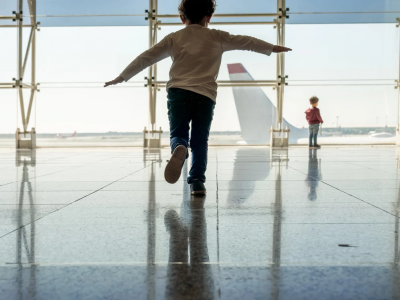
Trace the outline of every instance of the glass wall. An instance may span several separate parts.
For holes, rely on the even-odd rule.
[[[0,84],[0,147],[15,147],[15,133],[17,126],[17,90],[3,88]],[[12,79],[16,76],[17,48],[17,32],[15,28],[0,28],[0,39],[1,43],[0,52],[0,83],[13,82]],[[8,25],[11,22],[2,21],[0,24]]]
[[[131,4],[124,12],[120,8],[110,12],[102,1],[92,13],[92,6],[88,5],[65,13],[61,8],[46,1],[39,4],[42,11],[40,31],[37,35],[37,80],[40,90],[35,97],[29,128],[36,127],[38,146],[142,146],[142,129],[149,126],[148,90],[145,86],[146,69],[128,82],[115,87],[103,88],[103,83],[114,78],[139,54],[149,48],[149,30],[144,19],[144,10],[148,5]],[[319,14],[315,1],[304,1],[304,6],[289,2],[290,14],[286,28],[286,45],[294,50],[286,55],[285,71],[288,77],[284,98],[284,118],[293,130],[291,143],[304,143],[308,133],[304,112],[309,105],[308,100],[313,94],[320,98],[320,108],[324,121],[322,143],[353,143],[352,139],[340,139],[358,137],[358,143],[394,143],[394,135],[398,120],[398,92],[394,87],[399,75],[399,30],[387,12],[396,10],[386,5],[373,24],[356,24],[367,11],[362,10],[359,18],[350,18],[348,13],[355,10],[343,2],[342,11],[337,11],[335,5],[323,8],[330,14],[324,19],[324,14]],[[252,125],[241,123],[240,115],[251,111],[253,97],[262,97],[269,108],[276,109],[276,90],[271,87],[255,87],[242,89],[242,97],[231,87],[219,87],[217,102],[210,141],[211,145],[228,144],[251,144],[243,133],[243,128]],[[218,80],[233,80],[228,71],[228,64],[242,63],[250,79],[257,80],[276,80],[276,55],[266,56],[250,52],[231,51],[224,54]],[[13,145],[15,128],[22,128],[16,90],[0,89],[1,145]],[[0,82],[10,82],[16,75],[17,53],[17,30],[13,28],[0,28],[0,40],[7,41],[0,49]],[[211,28],[227,31],[233,34],[249,35],[276,44],[276,29],[271,25],[239,25],[215,26],[211,24]],[[257,10],[258,0],[247,2],[245,8],[242,4],[229,5],[228,1],[220,1],[217,13],[241,13],[276,12],[276,1],[269,1]],[[156,127],[164,130],[162,144],[167,146],[169,133],[165,88],[161,88],[157,94],[157,118]],[[262,135],[268,134],[271,123],[275,122],[275,113],[266,113],[268,120],[262,117],[252,130]],[[171,59],[165,59],[158,64],[158,80],[167,82]],[[159,14],[176,13],[176,4],[159,2]],[[161,26],[158,36],[158,41],[169,33],[182,29],[182,26]],[[30,59],[28,59],[24,81],[30,82]],[[28,40],[30,28],[24,28],[24,49]],[[384,139],[370,139],[371,134],[386,134]],[[29,98],[29,89],[24,94],[26,111]],[[248,107],[239,107],[238,102],[247,103]],[[231,21],[219,17],[213,21]],[[262,140],[260,144],[267,144],[268,140]],[[120,7],[128,4],[122,0]],[[321,24],[346,22],[346,24]]]

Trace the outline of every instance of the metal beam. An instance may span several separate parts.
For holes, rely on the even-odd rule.
[[[399,131],[400,129],[400,18],[398,18],[395,20],[399,23],[395,26],[398,28],[399,34],[399,55],[398,76],[398,80],[396,81],[396,85],[398,86],[394,87],[398,89],[398,101],[397,118],[397,131]]]
[[[37,0],[27,0],[28,4],[29,12],[30,12],[30,16],[29,16],[31,19],[31,25],[35,25],[36,21],[36,3],[35,1]]]
[[[26,127],[28,126],[30,119],[32,107],[34,96],[35,94],[35,90],[33,88],[31,91],[29,104],[28,107],[27,115],[26,120]]]
[[[265,21],[266,22],[261,21],[259,22],[212,22],[211,21],[210,26],[217,25],[276,25],[276,22],[270,21],[269,22]],[[159,22],[158,25],[161,26],[182,26],[185,24],[181,23],[165,23]]]
[[[20,26],[18,25],[0,25],[0,28],[17,28]],[[28,27],[32,27],[32,25],[23,25],[21,26],[25,28]]]
[[[254,85],[246,84],[221,84],[223,85],[219,85],[219,87],[275,87],[278,85],[274,84],[252,84]],[[159,88],[166,87],[166,84],[157,84],[159,85],[155,85]]]
[[[32,87],[29,101],[27,114],[26,117],[26,122],[25,131],[26,131],[29,124],[32,108],[35,93],[37,89],[36,80],[36,32],[37,28],[36,17],[36,0],[27,0],[28,2],[30,12],[31,16],[32,29],[31,33],[32,37],[31,41],[32,43],[31,58],[31,87]]]
[[[18,88],[23,89],[32,89],[34,88],[30,85],[22,83],[22,87],[17,87],[16,83],[12,83],[8,84],[1,83],[0,85],[0,89],[14,89]]]
[[[14,15],[12,16],[0,16],[0,20],[12,20],[16,19],[16,16]]]
[[[278,13],[270,13],[268,14],[214,14],[213,17],[215,18],[219,18],[240,17],[276,17],[281,15]],[[156,14],[157,15],[152,15],[156,18],[178,18],[181,16],[178,14],[166,14],[162,15]]]
[[[152,82],[153,78],[153,66],[148,67],[148,79],[149,101],[149,112],[150,118],[151,130],[155,130],[155,124],[154,115],[153,111],[156,109],[153,106],[153,86]],[[149,49],[153,47],[154,43],[153,30],[153,20],[152,16],[153,12],[153,0],[149,0],[148,20],[149,22]]]
[[[23,79],[23,72],[22,57],[23,29],[22,31],[23,20],[22,16],[19,14],[22,14],[23,7],[22,0],[18,0],[18,16],[17,20],[18,28],[18,72],[17,87],[19,90],[19,96],[20,110],[22,123],[24,128],[24,133],[26,130],[26,126],[25,111],[23,97],[22,83]]]
[[[279,83],[281,81],[279,80],[261,80],[247,81],[243,81],[237,80],[239,81],[225,80],[219,80],[218,79],[217,84],[242,84],[246,85],[265,84],[271,84],[275,85]],[[168,81],[153,81],[153,84],[157,84],[158,85],[163,84],[167,84]]]
[[[31,45],[33,33],[34,33],[35,29],[36,28],[32,27],[28,42],[26,49],[24,61],[22,69],[22,77],[24,76],[26,65],[28,57],[29,52]]]

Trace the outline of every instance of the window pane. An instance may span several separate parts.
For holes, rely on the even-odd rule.
[[[0,49],[0,82],[8,82],[8,83],[13,81],[12,79],[17,76],[17,30],[12,28],[0,28],[0,40],[2,43]]]
[[[398,29],[392,24],[364,24],[348,25],[287,25],[286,44],[294,50],[286,55],[286,73],[291,80],[369,79],[388,79],[395,80],[398,76],[399,61],[398,38]]]
[[[277,0],[254,0],[242,1],[222,0],[218,0],[217,5],[216,14],[221,14],[244,13],[275,13],[277,9]],[[158,7],[159,13],[164,14],[177,14],[180,1],[172,0],[164,0],[158,2]]]
[[[105,89],[101,87],[84,85],[86,87],[65,87],[58,88],[48,85],[42,87],[37,100],[37,118],[38,146],[62,146],[66,145],[79,146],[98,146],[105,145],[110,146],[143,145],[142,131],[148,122],[148,90],[143,87],[136,88],[132,87],[113,87]]]
[[[0,147],[15,147],[15,134],[17,126],[17,90],[11,89],[0,89],[0,142]]]
[[[148,48],[148,29],[144,27],[67,27],[65,28],[43,28],[38,35],[37,66],[38,66],[37,75],[38,81],[45,83],[48,82],[98,82],[99,86],[106,81],[113,79],[120,74],[125,67],[138,55]],[[132,80],[143,80],[147,73],[146,69]]]
[[[397,122],[398,91],[391,85],[357,85],[336,85],[331,86],[287,86],[285,90],[284,115],[285,119],[292,125],[303,130],[303,136],[299,136],[302,144],[307,143],[308,129],[308,124],[305,118],[305,111],[310,106],[309,102],[309,98],[314,95],[320,99],[318,106],[320,110],[323,121],[322,136],[318,138],[322,144],[394,144],[395,129]],[[373,138],[367,134],[374,131],[377,133],[387,133],[392,134]]]

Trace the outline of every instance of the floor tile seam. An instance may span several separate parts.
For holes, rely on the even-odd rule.
[[[0,206],[29,206],[33,207],[38,206],[44,206],[42,205],[51,206],[59,206],[68,204],[69,203],[51,204],[42,203],[38,204],[32,204],[34,205],[30,204],[5,204],[1,203]]]
[[[297,191],[300,189],[290,189],[283,187],[285,188],[277,189],[273,188],[269,189],[259,189],[261,188],[253,189],[250,188],[246,189],[219,189],[220,192],[238,192],[238,193],[242,191],[244,192],[251,191],[259,192],[279,190],[293,191]],[[94,189],[90,189],[86,190],[59,190],[61,191],[53,190],[36,190],[33,192],[38,193],[54,193],[61,192],[59,193],[78,192],[88,192],[96,190]],[[117,189],[113,190],[111,189],[107,189],[102,191],[103,192],[131,192],[129,191],[145,192],[148,190],[146,189],[141,190],[135,189],[131,189],[127,190],[123,189]],[[366,189],[369,190],[397,190],[397,188],[377,188],[375,189]],[[175,190],[162,189],[158,189],[156,190],[160,193],[167,192],[172,192]],[[16,190],[10,191],[4,191],[0,190],[0,195],[3,193],[13,193],[20,192]],[[354,191],[359,191],[363,189],[345,189],[347,190]],[[322,189],[325,191],[329,191],[329,189]]]
[[[219,215],[220,217],[219,208],[219,190],[218,171],[218,166],[219,162],[218,157],[218,149],[215,153],[216,165],[216,201],[217,209],[216,213],[217,213],[216,227],[217,245],[217,261],[220,262],[220,238],[219,234],[220,232],[220,228]],[[220,268],[218,268],[218,282],[217,280],[218,287],[219,293],[221,289],[220,279],[221,277],[220,271]]]
[[[41,160],[46,162],[58,159],[60,159],[74,157],[81,155],[83,155],[83,153],[78,153],[75,155],[63,156],[59,156],[55,157]],[[87,154],[86,152],[85,154]]]
[[[230,192],[235,191],[233,192],[248,191],[257,191],[261,192],[264,191],[271,191],[276,190],[278,189],[274,188],[269,188],[271,189],[265,188],[257,188],[229,189],[223,189],[219,188],[220,193],[221,192]],[[54,193],[58,192],[62,193],[73,192],[87,192],[96,190],[94,189],[88,189],[86,190],[36,190],[33,192],[38,193]],[[136,189],[114,189],[116,190],[106,189],[108,190],[104,190],[104,192],[113,192],[117,191],[124,192],[134,191],[143,192],[147,191],[147,189],[140,190]],[[368,190],[397,190],[397,188],[375,188],[373,189],[365,189]],[[16,190],[8,191],[4,190],[0,190],[0,195],[3,193],[11,193],[20,192]],[[175,190],[161,189],[157,189],[158,192],[172,192]],[[277,190],[283,190],[282,189],[289,191],[297,191],[300,189],[294,189],[284,188],[286,187]],[[360,191],[364,189],[347,189],[345,190],[354,191]],[[329,191],[329,189],[325,189],[325,191]],[[129,183],[129,180],[124,182]],[[209,180],[208,180],[208,182],[213,182]]]
[[[363,202],[386,213],[391,215],[395,217],[395,218],[399,218],[399,217],[392,213],[373,204],[367,201],[355,196],[328,183],[322,180],[319,180],[316,178],[298,170],[290,166],[288,166],[288,167],[301,173],[305,175],[315,179],[315,180],[320,182],[337,190],[358,200]]]
[[[54,172],[46,174],[33,177],[28,178],[30,179],[34,179],[39,178],[41,177],[50,175],[62,172],[63,171],[56,171],[58,172]],[[13,182],[9,182],[5,184],[1,184],[0,187],[3,186],[9,185],[15,183],[20,183],[23,181],[11,181]]]
[[[215,179],[216,183],[216,201],[217,209],[216,214],[217,218],[216,223],[216,227],[217,247],[217,253],[218,271],[217,280],[216,282],[217,286],[218,294],[221,295],[221,270],[219,262],[220,262],[220,234],[219,236],[220,231],[220,227],[219,216],[220,216],[219,209],[219,188],[218,173],[219,165],[218,152],[218,148],[215,152],[215,161],[216,165],[215,170],[216,175]]]
[[[114,183],[119,181],[120,180],[138,172],[145,169],[153,164],[153,162],[151,162],[151,163],[140,169],[134,172],[123,177],[108,184],[78,199],[53,211],[34,220],[33,222],[37,222],[38,221],[46,217],[63,209],[64,208],[69,206],[89,196],[94,194],[99,191]],[[30,222],[13,230],[1,236],[0,235],[0,239],[14,232],[31,224],[32,222]]]
[[[216,265],[234,267],[252,267],[269,268],[273,266],[274,262],[271,260],[257,260],[255,261],[220,261],[198,262],[194,263],[190,262],[176,262],[162,261],[148,262],[144,261],[110,262],[55,262],[37,262],[33,263],[25,262],[20,263],[14,262],[8,262],[0,263],[0,268],[15,268],[16,266],[27,265],[47,267],[58,266],[78,266],[76,267],[92,266],[157,266],[202,264],[207,265]],[[282,267],[326,267],[376,267],[374,266],[384,267],[388,266],[393,267],[393,260],[388,260],[386,261],[362,261],[349,264],[348,262],[340,262],[336,263],[324,262],[323,261],[310,263],[306,261],[302,262],[292,262],[294,263],[287,262],[278,264]]]
[[[109,158],[106,159],[81,165],[68,168],[55,172],[46,174],[33,177],[29,178],[32,179],[40,178],[42,177],[47,176],[58,173],[70,170],[79,167],[77,168],[84,166],[88,166],[88,165],[96,163],[109,159]],[[0,188],[2,186],[8,185],[14,183],[19,183],[22,181],[15,181],[4,184],[0,184]],[[134,173],[130,174],[127,176],[134,174]],[[93,182],[92,180],[91,182]],[[96,182],[95,180],[94,182]]]
[[[282,224],[291,225],[393,225],[393,222],[359,222],[361,223],[353,222],[288,222],[282,221]],[[236,222],[235,224],[229,225],[232,223],[226,223],[222,222],[222,225],[223,223],[225,227],[237,227],[237,225],[255,225],[266,224],[270,225],[273,224],[273,220],[269,222],[250,222],[246,223],[242,222]],[[273,233],[269,234],[273,236]]]
[[[366,166],[360,165],[358,165],[354,163],[349,163],[349,164],[362,167],[363,168],[371,170],[380,172],[388,174],[394,174],[398,175],[398,173],[396,172],[392,172],[384,171],[379,169],[371,168]]]

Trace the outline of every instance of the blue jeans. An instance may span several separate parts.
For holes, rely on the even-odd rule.
[[[309,133],[310,131],[309,140],[309,146],[313,146],[312,141],[313,139],[314,141],[314,146],[318,145],[317,144],[317,137],[319,129],[319,124],[310,124],[309,127]]]
[[[170,88],[168,91],[168,114],[170,126],[170,136],[171,154],[177,146],[182,145],[186,147],[190,146],[192,154],[192,164],[187,181],[189,184],[198,179],[203,182],[206,180],[205,173],[207,166],[208,142],[209,134],[214,112],[215,102],[207,97],[191,91],[177,88]],[[189,140],[190,121],[192,124],[192,128]]]

